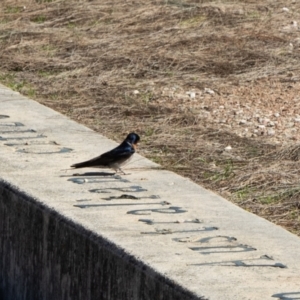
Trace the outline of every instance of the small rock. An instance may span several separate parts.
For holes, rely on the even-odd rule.
[[[287,7],[283,7],[282,10],[284,12],[289,12],[289,9]]]
[[[187,96],[188,94],[190,98],[194,99],[196,97],[196,93],[193,91],[190,91],[186,92]]]
[[[273,129],[269,129],[267,132],[268,135],[270,136],[274,136],[275,134],[275,130]]]
[[[211,89],[209,88],[204,88],[204,92],[209,94],[212,95],[216,93]]]
[[[267,125],[268,127],[272,127],[276,125],[275,124],[273,121],[270,121]]]
[[[209,163],[209,167],[213,169],[216,169],[218,167],[214,164],[216,163],[211,162],[213,163]]]
[[[294,122],[300,123],[298,122],[300,122],[300,118],[298,117],[296,118],[294,118]]]
[[[292,122],[290,122],[285,125],[286,128],[290,128],[294,127],[295,124]]]
[[[243,125],[247,123],[247,121],[243,119],[241,121],[240,119],[239,125]]]
[[[258,117],[257,120],[259,123],[263,123],[264,121],[264,119],[260,117]]]
[[[232,149],[232,148],[229,144],[226,148],[225,146],[225,151],[231,151]]]
[[[279,112],[275,113],[274,114],[275,117],[279,117],[281,115],[278,113]]]
[[[138,90],[134,90],[133,93],[135,95],[139,94],[140,92]]]
[[[233,8],[232,13],[238,15],[243,15],[244,14],[244,10],[240,8],[241,9],[234,9]],[[224,11],[223,9],[222,12]]]
[[[196,97],[196,93],[194,92],[190,92],[189,95],[191,99],[194,99]]]
[[[298,30],[298,25],[297,21],[293,21],[289,24],[291,25],[286,26],[285,25],[282,29],[282,31],[287,32]]]
[[[184,223],[185,220],[183,219],[178,219],[178,220],[174,222],[176,223]]]
[[[261,129],[265,129],[265,125],[257,125],[257,128]]]

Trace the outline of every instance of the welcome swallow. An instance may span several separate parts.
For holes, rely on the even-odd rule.
[[[132,156],[134,154],[137,147],[137,143],[141,140],[140,139],[139,135],[135,133],[130,133],[122,143],[117,147],[94,158],[90,160],[74,164],[70,167],[77,168],[93,167],[106,168],[113,168],[116,172],[121,171],[125,176],[125,174],[121,168],[121,166],[125,164]]]

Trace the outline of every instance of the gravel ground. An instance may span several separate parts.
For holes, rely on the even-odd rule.
[[[164,167],[180,174],[220,194],[240,206],[300,235],[299,140],[300,113],[299,109],[300,39],[300,2],[292,0],[284,1],[204,1],[187,0],[157,1],[144,0],[138,1],[62,1],[3,0],[0,4],[0,82],[119,142],[129,131],[137,131],[142,137],[140,152]]]

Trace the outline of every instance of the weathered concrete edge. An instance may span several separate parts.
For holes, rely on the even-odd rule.
[[[117,245],[68,218],[12,184],[0,178],[0,228],[1,232],[0,239],[0,299],[7,300],[32,299],[84,299],[109,299],[124,300],[129,299],[140,300],[145,299],[184,300],[205,299],[194,294],[136,258]],[[66,234],[65,230],[69,231],[69,237],[78,236],[74,240],[66,243],[69,249],[63,249],[59,243]],[[61,256],[71,257],[67,269],[60,265],[55,260],[61,251]],[[54,254],[49,252],[50,247],[57,247]],[[75,244],[79,237],[84,242],[80,244]],[[25,248],[30,244],[31,256]],[[90,274],[98,274],[99,278],[91,278]],[[83,246],[90,249],[78,249]],[[86,258],[81,255],[86,251]],[[31,224],[31,229],[25,224]],[[85,263],[80,263],[83,258]],[[84,283],[84,277],[88,282]],[[111,256],[106,258],[105,254]],[[106,261],[110,262],[108,267]],[[81,264],[76,268],[77,263]],[[110,270],[112,274],[107,274]],[[42,220],[42,224],[38,223]]]

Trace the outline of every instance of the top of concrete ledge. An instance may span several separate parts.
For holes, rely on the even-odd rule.
[[[114,147],[117,143],[106,138],[56,112],[0,85],[0,178],[15,185],[47,206],[91,231],[100,235],[153,268],[157,272],[167,277],[198,296],[213,300],[226,299],[300,299],[300,239],[282,228],[250,213],[185,178],[164,170],[155,170],[156,164],[136,154],[131,163],[123,168],[131,175],[122,176],[88,176],[87,172],[98,172],[96,169],[67,170],[71,164],[92,158]]]

